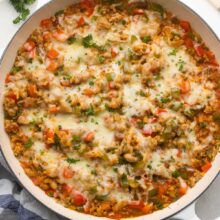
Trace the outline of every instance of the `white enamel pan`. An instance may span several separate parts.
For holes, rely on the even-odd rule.
[[[24,188],[38,200],[50,209],[59,214],[70,219],[77,220],[102,220],[107,218],[100,218],[76,212],[66,208],[59,204],[53,199],[47,196],[40,188],[36,187],[24,172],[18,161],[15,157],[11,148],[9,140],[4,128],[3,100],[4,84],[6,75],[10,70],[14,62],[18,48],[23,44],[36,27],[38,27],[41,20],[51,16],[57,11],[77,1],[71,0],[53,0],[34,13],[23,25],[18,31],[10,42],[3,55],[0,65],[0,135],[1,133],[0,141],[1,149],[7,163],[11,170],[20,182]],[[168,207],[164,209],[145,216],[134,218],[131,220],[156,220],[165,219],[177,213],[189,205],[203,193],[210,185],[218,174],[220,169],[220,154],[218,154],[215,159],[211,168],[201,180],[197,183],[195,187],[189,190],[186,195]],[[215,54],[219,62],[220,60],[220,41],[215,34],[202,18],[184,4],[177,0],[154,0],[154,1],[164,6],[167,10],[172,12],[181,19],[190,21],[192,26],[202,37],[206,43]]]

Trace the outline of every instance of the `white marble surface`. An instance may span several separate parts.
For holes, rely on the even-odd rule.
[[[186,209],[181,212],[171,219],[196,220],[200,219],[203,220],[212,220],[219,219],[218,216],[220,216],[220,210],[218,211],[220,203],[220,194],[218,188],[220,184],[220,177],[218,177],[214,183],[206,193],[195,203],[194,203]],[[0,22],[0,58],[8,43],[15,33],[21,24],[17,25],[13,25],[12,21],[17,15],[13,8],[9,5],[9,0],[0,0],[0,13],[1,17]],[[208,0],[180,0],[189,6],[199,14],[211,27],[215,32],[220,39],[220,14]],[[31,6],[31,11],[32,13],[50,0],[37,0],[35,4]],[[195,216],[195,209],[197,214]],[[213,202],[213,198],[215,198]]]

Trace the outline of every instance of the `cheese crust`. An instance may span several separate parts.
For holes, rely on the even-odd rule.
[[[187,21],[180,20],[160,5],[148,2],[100,1],[85,0],[56,13],[53,17],[43,20],[18,51],[14,65],[5,80],[4,108],[5,112],[5,128],[11,140],[11,147],[26,173],[37,186],[66,207],[92,215],[117,219],[144,215],[167,207],[182,196],[201,179],[210,168],[213,160],[218,152],[220,115],[219,111],[220,83],[219,66],[213,54]]]

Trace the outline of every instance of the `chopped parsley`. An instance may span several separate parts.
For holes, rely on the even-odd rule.
[[[85,112],[86,117],[87,116],[91,116],[95,114],[93,107],[94,106],[90,106],[90,108],[88,108]]]
[[[150,42],[152,40],[151,36],[144,36],[142,39],[143,42],[146,43]]]
[[[80,160],[81,159],[68,158],[66,160],[69,164],[73,164],[79,162]]]
[[[169,102],[170,100],[170,98],[168,97],[161,97],[160,100],[160,102],[164,104]]]
[[[167,55],[172,56],[176,56],[176,55],[178,51],[176,48],[174,49]]]
[[[99,201],[103,201],[107,200],[108,196],[108,194],[104,195],[97,195],[96,194],[95,199]]]
[[[73,147],[74,150],[80,150],[81,146],[80,144],[75,144]]]
[[[96,194],[97,193],[97,189],[95,185],[93,188],[92,186],[89,190],[90,193],[92,194]]]
[[[100,64],[103,64],[105,62],[106,58],[103,56],[99,56],[98,59]]]
[[[72,142],[80,142],[81,140],[81,138],[79,136],[75,135],[73,135],[72,140]]]
[[[75,135],[72,136],[73,149],[75,150],[79,150],[81,146],[80,144],[81,140],[81,138],[79,136]]]
[[[61,145],[60,140],[60,138],[55,132],[54,137],[54,143],[56,147],[59,147]]]
[[[92,35],[91,34],[87,36],[82,39],[82,43],[85,48],[89,48],[94,46],[95,43],[94,43]]]
[[[179,171],[177,170],[173,172],[172,175],[174,178],[178,178],[180,175]]]
[[[120,178],[120,182],[123,188],[124,187],[128,187],[129,183],[128,184],[128,179],[126,174],[123,174]]]
[[[95,169],[91,171],[91,175],[92,174],[96,176],[97,175],[97,171]]]
[[[155,3],[151,3],[150,5],[150,9],[159,13],[160,13],[161,17],[164,17],[164,12],[165,12],[163,7],[159,4]]]
[[[67,43],[70,45],[76,42],[76,37],[73,36],[67,39]]]
[[[157,195],[158,194],[158,190],[155,188],[153,189],[148,191],[148,193],[149,197],[153,197]]]
[[[113,81],[113,77],[112,77],[111,73],[107,73],[106,76],[107,81],[109,82]]]
[[[181,59],[180,59],[177,64],[179,71],[182,71],[184,67],[185,63],[186,65],[185,61],[184,61]]]
[[[14,25],[15,24],[19,24],[18,23],[25,20],[30,13],[30,11],[27,7],[27,5],[29,5],[33,4],[36,0],[10,0],[10,2],[13,6],[15,10],[19,13],[19,16],[13,20]]]
[[[122,25],[126,25],[127,22],[124,20],[121,21]]]
[[[95,118],[91,118],[91,122],[98,125],[99,124],[98,121],[95,120]]]
[[[56,12],[55,15],[56,16],[58,16],[64,13],[64,10],[60,10]]]
[[[90,34],[88,35],[82,39],[82,43],[85,48],[95,48],[102,51],[105,51],[105,47],[104,46],[100,46],[95,43],[93,39],[93,36]]]
[[[24,145],[24,146],[26,149],[30,149],[32,147],[34,143],[32,139],[30,137],[28,140]]]
[[[140,122],[137,122],[139,128],[143,128],[145,124],[146,123],[142,121],[138,121]]]
[[[12,74],[13,74],[22,70],[22,67],[17,66],[13,66],[10,72]]]
[[[90,80],[92,81],[89,81],[89,85],[92,86],[94,85],[94,81]]]

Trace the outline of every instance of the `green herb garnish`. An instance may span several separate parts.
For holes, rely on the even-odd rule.
[[[151,3],[150,5],[150,9],[154,11],[159,12],[162,18],[164,17],[164,12],[165,12],[163,7],[159,4],[155,3]]]
[[[76,42],[76,37],[73,36],[67,39],[67,43],[70,45]]]
[[[86,116],[93,116],[95,113],[93,107],[94,106],[90,106],[90,108],[85,111]]]
[[[73,135],[72,140],[72,142],[80,142],[81,140],[81,138],[79,136],[75,135]]]
[[[153,197],[157,195],[158,193],[158,189],[155,188],[151,190],[148,192],[149,197]]]
[[[56,16],[58,16],[64,13],[64,10],[60,10],[56,12],[55,15]]]
[[[150,42],[152,40],[151,36],[144,36],[142,39],[143,42],[146,43]]]
[[[97,195],[96,194],[95,199],[99,201],[103,201],[107,200],[108,196],[108,194],[104,195]]]
[[[15,24],[19,24],[18,23],[25,20],[30,13],[30,11],[27,7],[27,5],[29,5],[33,4],[36,0],[10,0],[10,2],[13,6],[15,10],[19,13],[19,16],[13,20],[14,25]]]
[[[102,56],[99,56],[98,59],[100,64],[103,64],[105,62],[106,58]]]
[[[73,164],[79,162],[80,160],[81,159],[68,158],[66,160],[69,164]]]
[[[178,51],[177,49],[174,49],[167,55],[172,56],[176,56],[176,55]]]
[[[97,189],[95,185],[93,188],[92,186],[89,190],[90,193],[93,194],[97,193]]]
[[[105,51],[105,47],[104,46],[100,46],[95,43],[93,39],[93,36],[90,34],[88,35],[82,39],[82,43],[85,48],[95,48],[102,51]]]
[[[30,149],[32,147],[34,143],[32,139],[30,137],[28,140],[24,145],[24,146],[26,149]]]
[[[54,137],[54,143],[56,147],[57,145],[57,147],[61,145],[60,140],[60,138],[55,132]]]
[[[109,82],[113,81],[113,78],[111,74],[109,73],[107,73],[106,76],[107,81]]]
[[[120,180],[122,187],[128,187],[129,183],[128,184],[128,179],[126,174],[123,174],[120,178]]]

